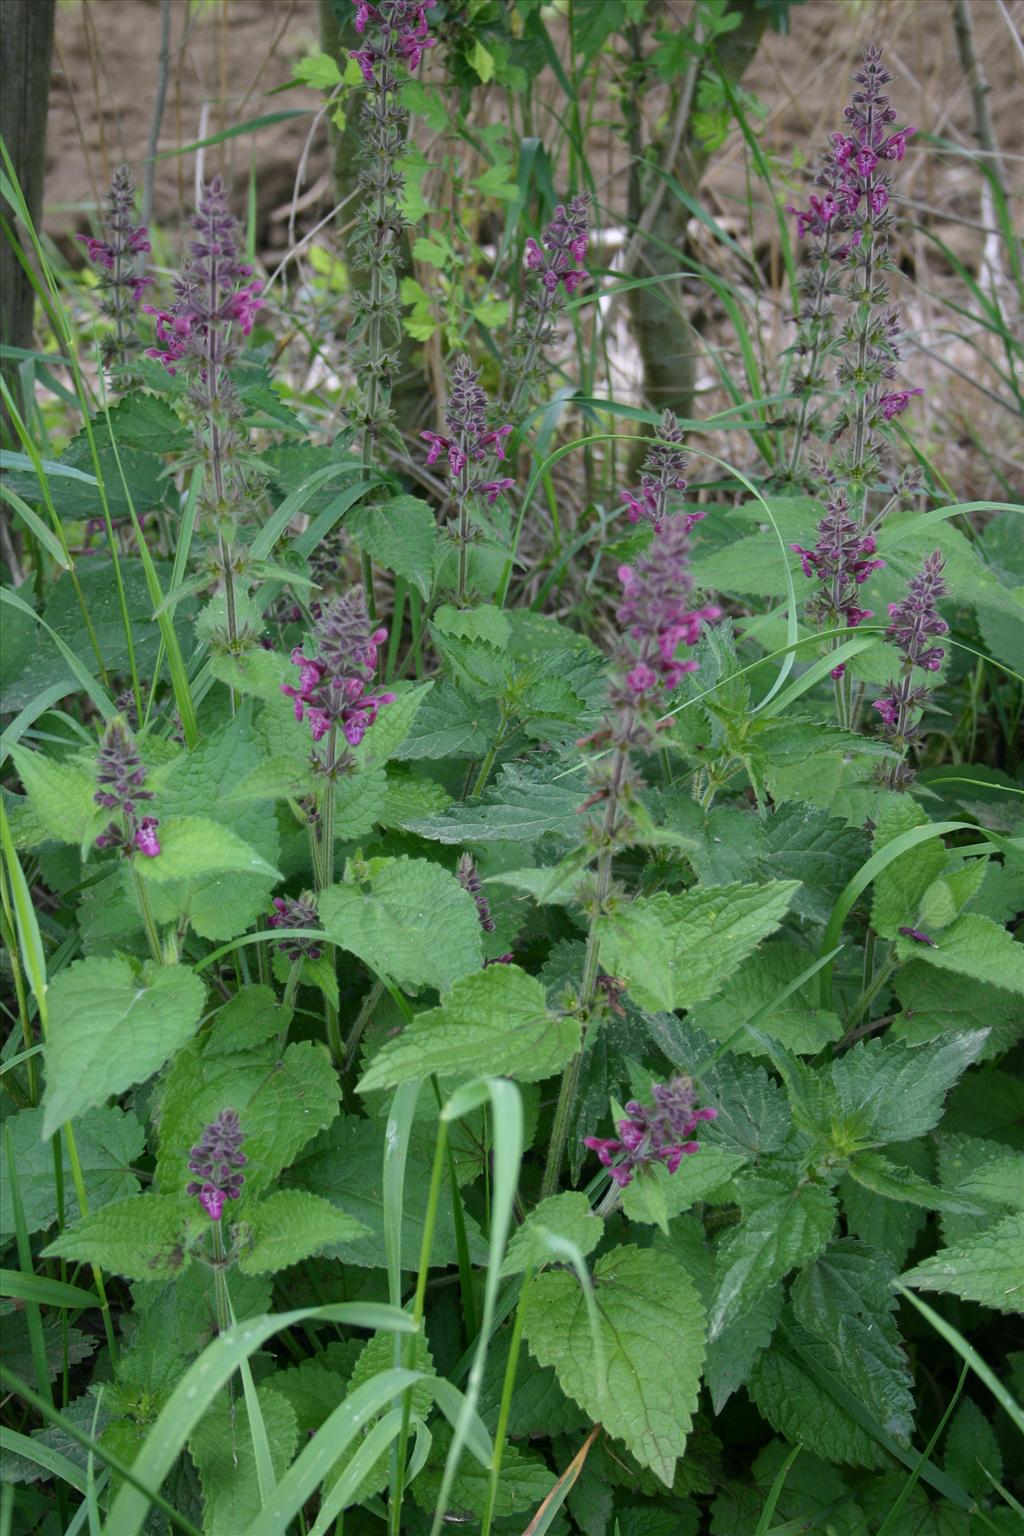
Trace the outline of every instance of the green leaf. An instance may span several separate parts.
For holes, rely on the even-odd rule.
[[[978,1062],[999,1058],[1011,1049],[1024,1032],[1024,1012],[1014,994],[1000,987],[975,981],[970,985],[952,985],[948,973],[915,959],[897,972],[892,984],[903,1010],[893,1021],[889,1034],[911,1046],[939,1039],[957,1031],[985,1029],[989,1032]]]
[[[335,840],[349,842],[370,832],[383,814],[387,796],[387,778],[383,767],[373,767],[338,779],[335,786]]]
[[[473,899],[448,872],[427,860],[403,858],[377,861],[373,874],[361,884],[337,884],[320,897],[321,922],[333,941],[346,951],[358,955],[375,973],[390,976],[400,986],[415,988],[428,984],[442,990],[482,964],[481,928]]]
[[[913,1048],[879,1039],[861,1041],[832,1064],[831,1075],[839,1109],[852,1118],[855,1132],[861,1139],[884,1143],[910,1140],[932,1129],[940,1118],[945,1095],[969,1065],[978,1059],[985,1041],[985,1032],[956,1034],[935,1043]]]
[[[496,737],[499,723],[498,705],[492,700],[476,700],[461,692],[448,681],[437,683],[419,710],[408,735],[392,754],[397,760],[438,759],[453,756],[482,757]],[[378,718],[378,724],[386,716],[386,711]]]
[[[393,702],[381,710],[376,721],[370,727],[353,754],[361,770],[384,765],[395,756],[413,728],[422,707],[436,686],[432,681],[413,685],[395,684],[396,697]]]
[[[90,829],[101,830],[104,818],[93,797],[96,790],[95,777],[74,763],[57,761],[37,752],[14,746],[11,755],[27,794],[33,817],[47,837],[65,843],[80,845]]]
[[[872,912],[872,927],[884,938],[896,940],[900,926],[914,926],[918,918],[921,901],[932,882],[941,874],[948,861],[948,855],[940,839],[936,839],[913,846],[878,873],[875,879]],[[872,852],[876,852],[913,827],[927,824],[928,819],[915,802],[905,795],[887,801],[879,811]]]
[[[246,1274],[272,1273],[297,1263],[331,1244],[357,1238],[368,1230],[359,1222],[320,1197],[301,1190],[280,1191],[246,1208],[239,1269]]]
[[[902,1280],[918,1289],[951,1292],[966,1300],[975,1301],[1004,1312],[1019,1313],[1024,1307],[1024,1212],[1015,1212],[968,1243],[943,1249],[903,1275]]]
[[[887,1434],[900,1443],[908,1446],[913,1429],[914,1400],[911,1374],[895,1319],[897,1298],[890,1285],[896,1268],[887,1255],[853,1239],[844,1239],[829,1246],[824,1254],[803,1269],[792,1287],[791,1302],[795,1319],[828,1351],[830,1370],[875,1416]]]
[[[55,977],[49,988],[50,1025],[46,1049],[47,1081],[44,1103],[44,1135],[49,1137],[61,1124],[107,1098],[149,1078],[194,1033],[204,1005],[205,991],[202,981],[183,965],[148,967],[136,975],[126,961],[115,958],[92,958],[74,963]]]
[[[666,1221],[693,1207],[697,1201],[706,1199],[730,1180],[732,1176],[746,1161],[744,1154],[709,1144],[702,1144],[698,1154],[684,1157],[677,1171],[672,1174],[660,1163],[648,1165],[623,1191],[622,1204],[625,1213],[630,1220],[654,1222],[667,1231]]]
[[[766,944],[742,964],[713,1001],[697,1005],[690,1020],[718,1041],[729,1041],[732,1052],[764,1055],[764,1043],[743,1027],[743,1022],[769,1007],[785,988],[813,963],[814,955],[787,940],[782,939]],[[836,1014],[816,1007],[817,984],[813,979],[775,1008],[761,1015],[757,1021],[758,1035],[766,1035],[794,1053],[814,1055],[841,1036],[844,1027]]]
[[[470,55],[469,62],[483,84],[488,84],[493,77],[495,65],[493,56],[478,37],[474,43],[473,49]]]
[[[858,1184],[876,1194],[898,1202],[911,1204],[926,1209],[950,1212],[956,1214],[976,1214],[980,1208],[967,1196],[959,1197],[936,1187],[920,1177],[910,1168],[890,1161],[877,1152],[860,1151],[856,1153],[847,1166],[847,1175]]]
[[[362,1223],[370,1235],[339,1244],[339,1256],[345,1263],[372,1268],[385,1268],[387,1263],[384,1237],[383,1172],[385,1153],[385,1122],[344,1115],[314,1141],[287,1173],[288,1184],[318,1193]],[[431,1169],[411,1151],[406,1165],[405,1194],[401,1215],[401,1249],[406,1266],[416,1265],[422,1245],[424,1218],[428,1205]],[[457,1262],[458,1252],[450,1201],[441,1201],[434,1230],[431,1263],[442,1267]],[[471,1215],[465,1217],[473,1261],[487,1263],[488,1250]]]
[[[161,818],[159,835],[161,851],[157,857],[137,860],[136,867],[148,884],[159,885],[179,880],[194,881],[211,874],[231,873],[254,874],[278,880],[282,876],[248,844],[227,827],[207,817]]]
[[[138,1192],[139,1184],[131,1166],[144,1154],[145,1130],[135,1116],[115,1107],[99,1107],[77,1117],[74,1140],[91,1211]],[[43,1109],[22,1110],[7,1119],[27,1232],[31,1233],[52,1225],[58,1214],[53,1142],[43,1139]],[[61,1145],[64,1173],[64,1220],[73,1221],[79,1214],[77,1193],[71,1174],[66,1145]],[[10,1181],[5,1176],[0,1181],[0,1234],[12,1234],[15,1230]]]
[[[261,1047],[268,1040],[283,1033],[290,1019],[292,1011],[280,1005],[273,990],[267,985],[252,984],[242,987],[217,1014],[210,1032],[203,1042],[203,1055],[208,1058],[220,1055],[229,1055]]]
[[[187,1164],[190,1147],[198,1140],[203,1128],[228,1107],[238,1113],[245,1140],[246,1167],[241,1214],[246,1215],[249,1198],[272,1185],[307,1142],[336,1117],[340,1087],[324,1046],[308,1041],[290,1044],[280,1057],[273,1041],[258,1049],[235,1055],[203,1055],[199,1042],[178,1054],[163,1083],[159,1114],[160,1145],[155,1179],[159,1188],[169,1193],[183,1189],[189,1178]]]
[[[246,1409],[223,1392],[194,1429],[189,1440],[189,1451],[198,1471],[203,1489],[203,1536],[238,1536],[259,1512],[263,1503],[258,1482],[251,1424]],[[280,1478],[289,1465],[298,1441],[297,1420],[290,1404],[267,1382],[256,1389],[269,1447],[274,1477]]]
[[[425,599],[430,597],[437,540],[437,526],[434,512],[427,503],[413,496],[402,495],[380,504],[355,506],[347,514],[346,527],[358,545],[380,565],[413,584]]]
[[[200,744],[196,751],[179,756],[169,769],[160,793],[158,813],[162,819],[160,835],[162,843],[166,819],[173,817],[191,818],[197,809],[246,844],[269,868],[261,872],[217,871],[166,887],[150,887],[150,898],[159,920],[172,921],[187,904],[192,928],[203,938],[226,940],[244,932],[268,906],[276,875],[272,868],[280,850],[275,812],[270,804],[244,803],[232,799],[232,793],[265,756],[253,725],[251,701],[245,700],[234,718]],[[164,853],[148,864],[161,864]],[[277,691],[275,698],[286,704]]]
[[[708,1345],[705,1375],[715,1412],[720,1413],[729,1399],[746,1381],[757,1358],[769,1344],[776,1328],[782,1308],[783,1297],[782,1284],[778,1283],[762,1295],[744,1315],[724,1328]]]
[[[757,1357],[747,1382],[747,1393],[761,1414],[778,1433],[796,1443],[802,1443],[825,1460],[859,1467],[882,1468],[890,1463],[875,1437],[841,1408],[820,1378],[831,1379],[834,1354],[830,1347],[798,1326],[788,1308],[770,1347]]]
[[[60,1257],[89,1263],[136,1281],[155,1281],[175,1275],[191,1262],[188,1246],[190,1239],[208,1223],[200,1208],[180,1195],[143,1194],[118,1201],[80,1218],[43,1251],[43,1257]]]
[[[965,1489],[981,1500],[991,1494],[993,1480],[1000,1481],[1003,1476],[1003,1458],[995,1432],[979,1407],[970,1398],[964,1398],[957,1408],[946,1436],[943,1462],[945,1470]]]
[[[379,1331],[366,1340],[355,1360],[347,1389],[349,1394],[373,1379],[376,1375],[393,1367],[396,1362],[396,1335]],[[428,1418],[433,1404],[433,1384],[425,1378],[435,1375],[434,1364],[427,1339],[421,1329],[414,1340],[413,1359],[408,1359],[408,1341],[402,1343],[403,1363],[410,1369],[423,1373],[423,1378],[413,1385],[410,1395],[412,1413],[424,1421]],[[362,1503],[387,1486],[390,1455],[386,1450],[361,1482],[350,1503]],[[337,1464],[325,1482],[325,1492],[343,1475],[352,1457],[346,1454]],[[378,1413],[364,1425],[363,1438],[382,1415]]]
[[[517,1274],[555,1262],[563,1262],[547,1243],[547,1237],[552,1234],[574,1244],[585,1257],[601,1240],[604,1230],[602,1221],[591,1208],[589,1200],[583,1192],[565,1192],[544,1199],[532,1210],[510,1240],[502,1268],[502,1276]]]
[[[743,1316],[758,1299],[793,1268],[817,1256],[829,1241],[836,1217],[835,1199],[824,1186],[805,1182],[794,1186],[781,1173],[771,1176],[750,1174],[737,1182],[743,1220],[720,1241],[717,1257],[715,1294],[710,1311],[710,1338],[715,1339],[728,1325]]]
[[[1024,1154],[986,1138],[947,1134],[939,1137],[939,1173],[945,1201],[941,1225],[944,1241],[950,1245],[962,1244],[992,1225],[1009,1211],[1024,1209]]]
[[[496,965],[460,978],[446,995],[441,1006],[418,1015],[397,1038],[386,1043],[358,1084],[361,1093],[394,1086],[433,1074],[460,1078],[499,1075],[533,1082],[555,1074],[571,1059],[580,1044],[580,1024],[577,1019],[548,1012],[543,985],[516,966]]]
[[[945,971],[949,971],[1020,994],[1024,994],[1024,945],[1014,940],[1009,932],[982,915],[968,912],[957,918],[941,935],[934,947],[924,946],[907,939],[899,939],[896,951],[902,960],[917,960]]]
[[[532,1510],[543,1503],[551,1489],[556,1477],[537,1453],[506,1444],[502,1457],[501,1474],[494,1509],[496,1517],[507,1519],[517,1516],[516,1531]],[[470,1456],[463,1455],[454,1477],[445,1506],[445,1526],[455,1530],[461,1528],[478,1529],[488,1495],[490,1472]],[[443,1482],[443,1472],[453,1436],[449,1425],[442,1423],[432,1428],[433,1443],[426,1465],[411,1486],[411,1496],[428,1515],[436,1515]]]
[[[317,90],[328,91],[341,82],[342,76],[337,62],[331,55],[321,51],[315,51],[308,54],[293,65],[293,79]]]
[[[469,609],[458,609],[449,604],[442,604],[436,611],[432,620],[433,627],[439,635],[472,641],[480,639],[501,652],[508,648],[512,631],[509,617],[503,610],[491,605],[485,604]]]
[[[683,1455],[696,1406],[704,1348],[704,1312],[697,1290],[683,1268],[668,1253],[620,1246],[603,1255],[594,1269],[593,1283],[608,1374],[608,1388],[601,1392],[584,1295],[574,1274],[549,1270],[536,1278],[531,1287],[524,1331],[531,1351],[541,1364],[554,1366],[561,1388],[614,1437],[623,1441],[642,1466],[651,1468],[665,1485],[672,1486],[677,1459]]]
[[[473,806],[462,805],[442,815],[410,823],[410,829],[421,836],[446,844],[480,843],[494,841],[534,842],[550,833],[575,840],[580,832],[579,809],[582,782],[575,773],[560,775],[556,782],[548,782],[534,769],[509,765],[503,767],[496,782],[486,793],[483,801]]]
[[[739,964],[763,938],[777,929],[797,888],[797,881],[775,881],[760,885],[732,885],[720,887],[696,887],[680,895],[663,894],[639,898],[620,911],[597,919],[603,965],[608,972],[622,978],[639,1006],[656,1011],[689,1008],[716,993]]]

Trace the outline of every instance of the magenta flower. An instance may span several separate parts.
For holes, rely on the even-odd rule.
[[[896,391],[883,395],[879,401],[883,418],[888,421],[906,410],[912,398],[924,394],[924,389],[919,387],[914,389]]]
[[[237,1170],[247,1165],[247,1158],[241,1150],[244,1139],[237,1113],[226,1108],[210,1123],[205,1126],[198,1142],[189,1151],[188,1169],[198,1177],[186,1185],[186,1194],[196,1196],[213,1222],[220,1221],[225,1201],[239,1199],[245,1179]]]
[[[906,596],[899,602],[890,605],[886,639],[895,645],[902,654],[900,679],[889,681],[873,705],[898,751],[902,754],[920,738],[918,723],[914,718],[930,699],[930,690],[924,685],[913,681],[914,668],[937,672],[944,658],[944,648],[930,644],[932,640],[948,632],[948,625],[939,615],[937,603],[948,592],[942,574],[944,562],[939,550],[924,559],[921,570],[910,579]],[[901,755],[900,761],[885,770],[888,782],[894,787],[905,787],[913,776]]]
[[[86,235],[75,235],[76,239],[85,246],[89,260],[104,271],[99,283],[105,294],[101,310],[114,327],[113,333],[104,337],[102,348],[104,365],[125,364],[139,344],[134,331],[134,309],[152,279],[141,274],[137,269],[136,257],[152,250],[146,227],[134,224],[134,189],[129,169],[123,165],[115,173],[108,193],[106,216],[107,239]]]
[[[121,720],[114,720],[106,729],[98,755],[96,778],[98,787],[93,797],[95,803],[106,810],[118,813],[119,819],[112,819],[103,833],[95,839],[98,848],[117,848],[129,855],[134,848],[148,857],[157,857],[161,850],[155,829],[159,824],[158,818],[137,815],[139,804],[153,799],[153,793],[145,788],[146,774],[134,742]]]
[[[808,605],[808,615],[812,621],[832,627],[843,624],[853,629],[874,615],[872,610],[859,606],[859,590],[874,570],[882,568],[885,562],[876,556],[876,542],[872,535],[864,535],[849,513],[849,501],[845,490],[836,490],[827,504],[826,514],[817,524],[818,542],[812,551],[794,543],[791,547],[799,556],[804,575],[819,582],[819,592]]]
[[[475,862],[467,852],[460,856],[456,870],[456,875],[461,885],[472,897],[476,906],[481,928],[488,933],[493,932],[496,926],[491,913],[488,899],[482,888]]]
[[[531,237],[525,244],[525,268],[539,280],[528,289],[513,339],[512,354],[506,363],[506,370],[516,380],[509,409],[514,416],[518,412],[537,373],[543,352],[557,340],[556,316],[588,274],[583,266],[589,242],[590,204],[586,194],[580,194],[557,206],[553,217],[543,232],[539,242]]]
[[[143,817],[134,836],[134,843],[136,848],[147,857],[157,857],[162,850],[156,831],[160,821],[156,818],[150,817]]]
[[[267,919],[268,926],[273,928],[302,929],[317,929],[319,925],[316,897],[310,892],[304,892],[299,898],[283,898],[277,897],[273,898],[274,915]],[[278,940],[277,947],[293,962],[307,958],[317,960],[323,952],[318,942],[296,938]]]
[[[370,686],[377,663],[377,650],[387,637],[386,628],[373,628],[367,614],[365,596],[360,587],[325,604],[313,625],[317,654],[308,658],[299,647],[292,651],[291,660],[299,669],[298,686],[284,684],[281,691],[294,700],[296,721],[308,721],[314,741],[319,741],[334,727],[339,728],[349,746],[357,746],[376,719],[380,709],[394,700],[394,693],[371,691]]]
[[[695,1087],[689,1078],[680,1076],[665,1084],[651,1084],[652,1104],[642,1104],[634,1100],[626,1103],[627,1118],[618,1122],[618,1138],[583,1137],[584,1145],[596,1152],[600,1161],[620,1188],[625,1188],[631,1183],[637,1170],[659,1161],[673,1174],[677,1171],[683,1158],[699,1151],[700,1143],[690,1138],[699,1123],[715,1119],[718,1111],[713,1108],[694,1109]]]
[[[695,646],[700,635],[701,624],[720,617],[720,609],[710,605],[691,609],[687,602],[694,583],[688,569],[689,545],[685,518],[672,518],[657,531],[648,551],[631,566],[621,565],[617,573],[624,592],[616,614],[620,622],[628,631],[636,660],[626,677],[627,685],[634,694],[643,694],[658,686],[673,690],[685,674],[695,670],[697,663],[691,659],[679,660],[676,654],[680,645]]]
[[[376,85],[377,65],[382,66],[382,75],[387,76],[394,60],[401,59],[412,73],[416,71],[426,50],[435,45],[435,40],[430,35],[426,12],[435,6],[437,0],[378,0],[377,5],[365,0],[352,0],[356,7],[355,30],[362,35],[372,23],[373,32],[367,47],[361,50],[350,50],[349,56],[357,61],[367,85]]]

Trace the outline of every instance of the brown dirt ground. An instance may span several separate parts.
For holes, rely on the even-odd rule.
[[[971,98],[957,55],[950,0],[812,0],[791,9],[790,36],[768,34],[743,84],[767,107],[761,141],[785,175],[801,154],[812,159],[838,119],[849,75],[865,42],[879,41],[899,82],[892,90],[902,119],[973,150]],[[115,165],[126,159],[140,179],[157,80],[160,21],[159,0],[59,0],[51,92],[45,201],[47,229],[69,250],[71,232],[85,229]],[[317,103],[309,91],[267,94],[290,77],[292,63],[318,44],[317,0],[173,0],[170,75],[160,145],[162,152],[263,113]],[[906,315],[918,380],[930,390],[923,409],[933,449],[960,496],[994,495],[996,485],[962,424],[970,421],[1024,492],[1020,426],[977,388],[985,369],[932,294],[956,292],[959,282],[920,230],[904,225],[901,265],[916,278]],[[261,130],[256,168],[258,195],[257,246],[264,258],[275,262],[287,245],[288,215],[299,157],[308,150],[299,233],[330,209],[326,130],[321,122],[307,145],[312,115]],[[990,84],[992,118],[1019,229],[1024,225],[1024,0],[972,0],[978,52]],[[975,274],[982,259],[980,177],[964,155],[928,153],[911,156],[900,168],[899,189],[915,216],[927,221]],[[758,256],[768,272],[781,272],[774,226],[767,210],[748,223],[745,154],[737,132],[715,156],[703,187],[706,203]],[[195,188],[196,155],[187,154],[159,162],[155,190],[155,221],[167,231],[180,225]],[[625,160],[610,104],[597,112],[593,158],[605,199],[613,208],[625,198]],[[227,174],[243,206],[250,172],[250,135],[206,151],[205,172]],[[789,338],[781,290],[758,314],[768,349],[785,347]],[[699,253],[736,280],[721,250]],[[667,0],[668,14],[687,15],[688,0]],[[543,77],[537,87],[554,101],[559,87]],[[719,329],[724,318],[711,313],[706,323]],[[648,105],[655,118],[660,105],[656,92]],[[497,104],[480,101],[484,118]],[[730,351],[729,336],[716,338]]]

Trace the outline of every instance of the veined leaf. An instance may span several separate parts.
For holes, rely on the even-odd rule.
[[[724,1237],[718,1249],[716,1289],[710,1312],[710,1338],[715,1339],[727,1325],[743,1316],[758,1298],[795,1267],[815,1257],[825,1248],[833,1229],[836,1212],[835,1199],[823,1185],[807,1183],[787,1185],[783,1174],[772,1175],[749,1175],[740,1182],[741,1224]]]

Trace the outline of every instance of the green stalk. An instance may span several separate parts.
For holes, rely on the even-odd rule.
[[[500,1472],[520,1352],[528,1295],[534,1272],[531,1266],[525,1273],[512,1331],[494,1440],[494,1452],[480,1536],[490,1536],[500,1479]]]
[[[72,1125],[69,1120],[62,1127],[73,1181],[78,1199],[80,1213],[83,1218],[89,1214],[89,1205]],[[102,1269],[94,1262],[91,1267],[96,1293],[100,1299],[104,1328],[112,1365],[116,1367],[118,1359],[118,1351],[113,1329],[109,1302],[106,1293]]]
[[[318,894],[333,885],[334,857],[335,786],[333,775],[337,748],[337,724],[332,724],[328,738],[325,793],[322,801],[319,843],[319,861],[314,861],[315,884]],[[325,996],[324,1005],[327,1044],[336,1069],[340,1072],[345,1064],[345,1051],[340,1031],[338,1010],[332,1001]],[[325,947],[325,955],[332,968],[336,965],[336,947],[330,944]]]
[[[163,955],[158,932],[153,915],[145,885],[137,871],[134,853],[129,860],[134,888],[152,956],[158,964],[163,964]]]
[[[503,743],[510,717],[503,711],[501,717],[498,732],[495,740],[484,759],[469,798],[477,798],[483,793],[500,749]]]
[[[424,1223],[412,1317],[418,1330],[405,1340],[406,1364],[409,1369],[415,1369],[417,1339],[422,1326],[425,1309],[425,1298],[433,1236],[439,1206],[441,1186],[449,1148],[447,1123],[439,1118],[438,1133]],[[403,1417],[392,1469],[392,1481],[388,1512],[388,1536],[401,1536],[401,1511],[404,1488],[413,1390],[410,1386],[403,1395]]]
[[[34,1044],[22,969],[14,930],[13,917],[5,872],[0,867],[0,935],[10,958],[17,1001],[19,1018],[26,1052],[31,1052]],[[34,1106],[38,1103],[39,1093],[35,1054],[27,1055],[26,1068],[28,1079],[28,1096],[30,1105]]]

